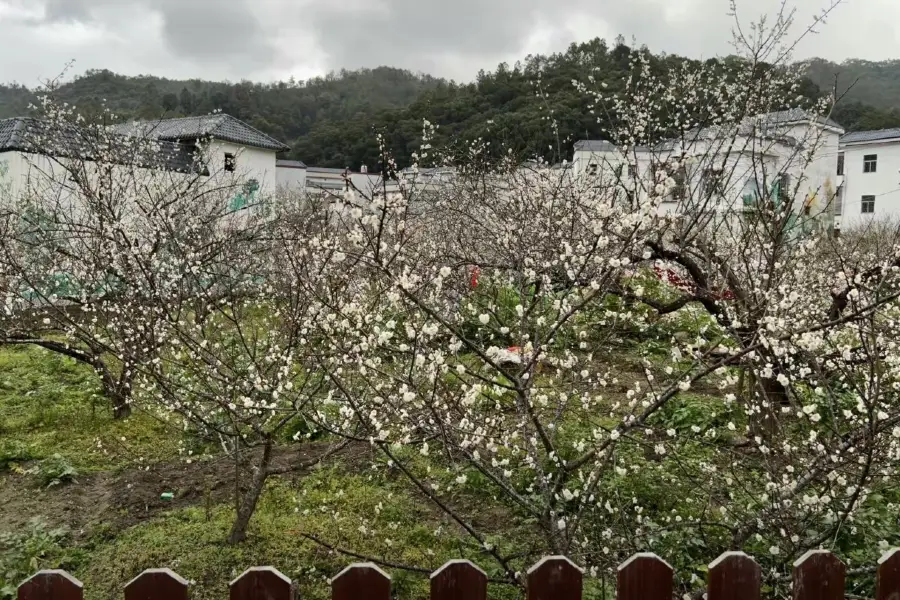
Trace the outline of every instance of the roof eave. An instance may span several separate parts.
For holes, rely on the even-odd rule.
[[[868,140],[842,141],[839,142],[839,147],[858,146],[873,145],[886,144],[900,142],[900,136],[893,136],[895,137],[880,138]]]

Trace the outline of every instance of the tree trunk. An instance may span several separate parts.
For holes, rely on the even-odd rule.
[[[104,395],[111,403],[114,419],[128,418],[132,414],[131,401],[131,392],[134,373],[124,365],[118,378],[115,378],[101,358],[94,361],[94,368],[100,376]]]
[[[751,423],[751,434],[769,440],[779,427],[779,418],[782,407],[790,405],[787,389],[774,377],[770,378],[759,377],[755,375],[751,375],[749,388],[750,396],[756,395],[758,399],[759,411],[752,416]],[[758,385],[758,392],[754,394],[754,388]]]
[[[266,480],[269,474],[269,467],[271,459],[272,441],[269,437],[265,443],[261,460],[252,479],[250,487],[244,494],[228,539],[228,544],[237,544],[246,539],[246,533],[251,518],[254,513]]]

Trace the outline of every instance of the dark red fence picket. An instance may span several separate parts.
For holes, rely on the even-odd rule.
[[[793,563],[792,588],[793,600],[843,600],[845,595],[846,567],[838,557],[825,550],[810,550]],[[652,553],[637,553],[618,568],[616,600],[673,600],[675,572],[666,561]],[[709,565],[706,600],[760,600],[763,573],[755,560],[742,552],[725,552]],[[528,600],[582,600],[583,570],[564,556],[549,556],[539,561],[524,574]],[[451,560],[433,573],[430,579],[430,600],[487,600],[488,576],[479,567],[466,560]],[[331,600],[392,600],[391,577],[374,563],[355,563],[339,572],[331,581]],[[273,567],[255,567],[247,570],[229,584],[229,600],[295,600],[297,591],[292,581]],[[147,569],[123,586],[124,600],[187,600],[190,595],[190,583],[170,569]],[[22,582],[18,589],[18,600],[84,600],[83,584],[63,570],[44,570]],[[875,600],[900,600],[900,550],[890,550],[879,559],[877,567]]]
[[[431,575],[430,600],[487,600],[487,575],[478,567],[469,561],[465,560],[451,560]]]

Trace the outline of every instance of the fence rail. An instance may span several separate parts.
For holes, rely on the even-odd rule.
[[[844,598],[846,567],[837,556],[825,550],[810,550],[793,564],[792,589],[793,600],[840,600]],[[618,567],[616,600],[672,600],[674,574],[670,565],[653,553],[637,553]],[[726,552],[711,563],[708,570],[707,600],[759,600],[761,588],[761,569],[753,558],[742,552]],[[582,600],[582,570],[564,556],[550,556],[538,561],[526,574],[527,600]],[[430,600],[486,600],[488,579],[485,573],[470,561],[452,559],[430,576]],[[331,600],[391,600],[391,580],[389,575],[373,563],[355,563],[344,569],[331,580]],[[291,580],[273,567],[253,567],[228,584],[230,600],[293,600],[296,589]],[[170,569],[147,569],[124,586],[124,600],[188,600],[189,583]],[[18,589],[18,600],[83,600],[83,584],[63,570],[43,570],[23,582]],[[900,550],[895,549],[884,554],[877,564],[875,600],[900,600]]]

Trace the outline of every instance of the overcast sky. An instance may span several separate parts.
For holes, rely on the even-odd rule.
[[[74,74],[96,67],[130,75],[152,74],[164,77],[268,81],[289,78],[305,79],[334,69],[389,65],[469,81],[481,68],[492,69],[501,61],[512,62],[528,54],[563,50],[571,41],[583,41],[599,36],[611,41],[620,33],[655,50],[704,58],[728,52],[731,24],[726,0],[13,0],[0,0],[0,82],[16,81],[33,87],[42,78],[55,76],[69,60],[75,59]],[[838,61],[851,57],[878,60],[900,57],[900,3],[896,0],[842,0],[818,35],[809,37],[797,48],[797,58],[820,56]],[[794,0],[798,24],[808,24],[829,0]],[[749,22],[777,0],[738,0],[739,15]]]

